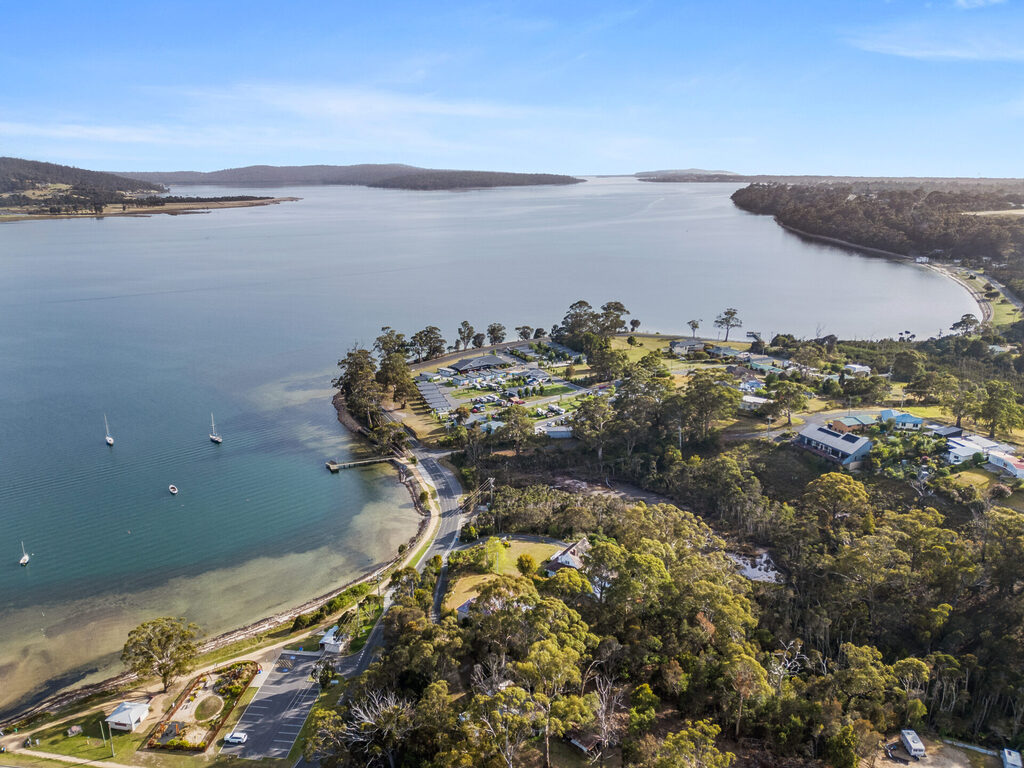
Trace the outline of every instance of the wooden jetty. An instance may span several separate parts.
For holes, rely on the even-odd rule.
[[[385,456],[344,462],[340,462],[333,460],[326,461],[325,466],[332,473],[337,473],[342,469],[357,466],[395,461],[399,461],[398,457],[392,456]]]

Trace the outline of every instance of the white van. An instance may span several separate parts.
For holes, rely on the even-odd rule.
[[[924,757],[926,753],[924,745],[916,731],[909,729],[901,730],[900,739],[904,747],[910,756],[916,758]]]

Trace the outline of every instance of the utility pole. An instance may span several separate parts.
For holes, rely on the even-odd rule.
[[[103,738],[105,745],[109,739],[110,755],[112,759],[115,756],[114,751],[114,747],[112,737],[112,733],[110,730],[109,724],[107,730],[107,736],[108,737],[104,738],[103,729],[103,725],[105,721],[101,719],[99,725],[100,723],[101,738]]]

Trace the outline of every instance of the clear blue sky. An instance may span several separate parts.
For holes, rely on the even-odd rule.
[[[703,167],[747,172],[888,175],[1024,176],[1024,0],[840,0],[711,2],[346,2],[73,2],[50,0],[44,3],[7,3],[0,24],[0,154],[113,170],[208,170],[252,164],[399,162],[435,167],[579,173],[622,173],[661,168]]]

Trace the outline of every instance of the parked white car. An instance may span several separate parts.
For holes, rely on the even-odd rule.
[[[244,744],[247,740],[247,734],[244,732],[240,732],[236,731],[231,733],[225,737],[224,742],[226,744],[230,744],[234,745],[239,744]]]

